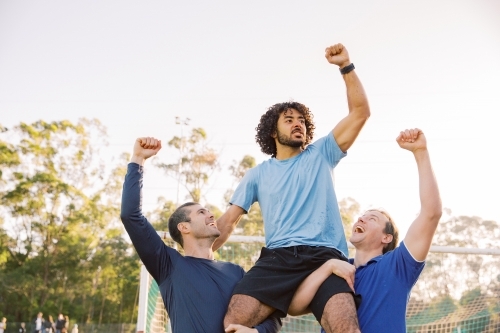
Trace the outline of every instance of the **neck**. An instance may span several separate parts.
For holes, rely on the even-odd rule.
[[[213,242],[214,244],[214,239],[202,239],[200,240],[188,241],[184,240],[184,251],[185,255],[197,258],[213,260],[214,258],[214,254],[212,248]]]
[[[368,250],[358,249],[357,247],[356,252],[354,259],[354,265],[356,268],[360,266],[366,265],[368,261],[382,254],[382,250],[380,249]]]
[[[285,160],[293,157],[296,156],[302,152],[302,148],[300,147],[293,147],[280,145],[278,142],[277,146],[277,150],[276,159],[281,160]]]

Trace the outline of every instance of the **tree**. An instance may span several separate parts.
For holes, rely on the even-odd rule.
[[[165,197],[158,197],[158,206],[150,215],[148,219],[154,228],[158,231],[168,231],[168,220],[176,208],[176,204],[173,202],[164,198]]]
[[[421,278],[422,282],[417,284],[414,290],[414,294],[422,298],[431,298],[441,295],[451,295],[455,300],[465,296],[470,297],[470,292],[478,288],[483,293],[488,293],[496,288],[500,274],[500,268],[497,258],[485,255],[445,254],[431,254],[426,261],[426,268]],[[497,222],[480,218],[476,216],[450,216],[446,221],[440,222],[433,240],[433,244],[444,246],[453,246],[465,248],[498,248],[498,240],[500,236],[500,226]],[[460,278],[457,278],[457,271],[460,271]]]
[[[220,166],[218,160],[218,153],[213,149],[208,146],[206,132],[201,128],[193,128],[189,136],[174,136],[168,143],[169,146],[179,151],[180,156],[179,160],[173,163],[157,163],[156,166],[164,170],[167,175],[175,179],[188,191],[189,195],[194,202],[200,202],[202,196],[201,193],[208,183],[210,177],[214,172],[219,170]]]
[[[129,246],[121,239],[122,227],[118,220],[121,186],[125,172],[125,163],[112,170],[106,169],[102,160],[96,157],[105,139],[105,128],[96,120],[81,119],[76,123],[65,121],[46,122],[41,120],[30,124],[22,123],[10,129],[2,128],[2,134],[8,134],[9,142],[0,139],[0,164],[2,168],[0,187],[0,215],[5,222],[0,234],[0,294],[1,300],[0,311],[19,321],[30,319],[39,310],[53,314],[63,311],[82,321],[93,320],[95,311],[99,304],[110,308],[108,321],[124,307],[133,307],[133,303],[123,297],[123,305],[112,296],[134,293],[138,282],[123,283],[119,293],[109,292],[121,272],[133,272],[137,278],[139,266],[137,259],[129,250]]]
[[[249,214],[244,215],[238,224],[238,230],[241,234],[249,236],[264,236],[264,226],[260,207],[258,203],[254,203],[248,213]],[[245,155],[239,162],[234,160],[232,165],[229,166],[229,170],[234,179],[233,182],[233,187],[239,183],[248,170],[256,166],[256,162],[255,158],[249,155]],[[227,190],[224,196],[224,201],[228,204],[234,192],[233,188]]]
[[[339,203],[339,208],[341,217],[343,224],[345,235],[348,240],[352,234],[352,227],[356,218],[360,211],[360,206],[358,202],[354,199],[350,197],[342,199]]]

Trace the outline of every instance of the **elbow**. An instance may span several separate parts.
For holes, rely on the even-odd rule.
[[[133,214],[133,212],[129,209],[122,205],[120,213],[120,218],[123,223],[129,222],[130,221]]]
[[[129,221],[130,220],[129,215],[128,215],[123,212],[120,213],[120,218],[123,224],[124,223],[125,223]]]
[[[362,105],[364,106],[359,106],[353,110],[352,114],[355,118],[357,123],[361,125],[362,126],[364,125],[371,115],[370,108],[368,105]]]
[[[364,121],[368,120],[368,119],[371,115],[371,113],[369,105],[366,105],[361,108],[360,116],[364,119]]]
[[[439,223],[443,213],[442,209],[441,204],[439,204],[427,211],[427,220],[436,222],[435,223],[435,224]]]

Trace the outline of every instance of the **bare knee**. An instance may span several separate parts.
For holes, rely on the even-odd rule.
[[[274,308],[262,303],[258,300],[250,296],[240,294],[232,295],[224,321],[224,327],[226,327],[230,324],[238,324],[250,327],[256,326],[267,318],[271,314],[274,312]]]
[[[348,293],[340,293],[331,297],[325,306],[321,320],[321,324],[326,333],[360,333],[356,310],[354,300],[352,294]]]

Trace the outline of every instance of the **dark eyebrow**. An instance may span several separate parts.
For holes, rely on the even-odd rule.
[[[208,209],[204,208],[201,208],[197,210],[197,214],[198,213],[203,211],[208,212]]]
[[[284,115],[285,120],[287,118],[293,118],[293,116],[291,115]],[[306,119],[305,118],[303,115],[299,115],[298,118],[302,119]]]

